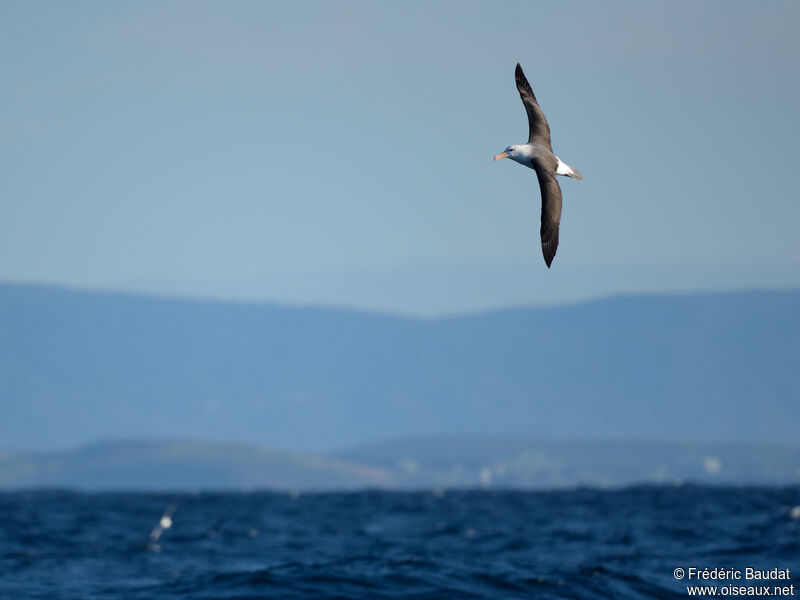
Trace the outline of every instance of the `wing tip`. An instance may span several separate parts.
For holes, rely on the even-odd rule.
[[[553,244],[551,240],[547,242],[542,244],[542,248],[543,256],[545,263],[549,270],[553,261],[555,257],[557,251],[558,243]]]
[[[559,244],[559,238],[558,231],[556,228],[556,231],[549,235],[547,240],[543,239],[541,244],[543,256],[546,266],[550,269],[557,252]]]

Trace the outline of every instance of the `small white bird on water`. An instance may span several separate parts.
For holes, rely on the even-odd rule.
[[[516,85],[526,110],[529,122],[529,143],[510,146],[503,152],[493,157],[495,161],[504,158],[509,158],[536,171],[541,193],[542,202],[541,225],[540,232],[543,255],[549,269],[557,250],[559,239],[559,228],[562,209],[562,196],[560,187],[556,179],[557,174],[582,179],[579,172],[562,161],[554,154],[551,145],[549,125],[523,72],[519,62],[515,71]]]

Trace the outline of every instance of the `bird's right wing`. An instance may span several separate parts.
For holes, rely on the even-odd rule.
[[[550,136],[550,129],[543,112],[539,106],[533,91],[528,81],[525,76],[519,63],[517,63],[515,73],[516,85],[527,113],[529,124],[529,138],[528,143],[533,143],[544,146],[552,151]]]
[[[540,188],[542,205],[540,235],[543,255],[547,266],[550,267],[556,253],[559,241],[559,230],[562,207],[562,196],[560,187],[554,175],[540,168],[536,170]]]

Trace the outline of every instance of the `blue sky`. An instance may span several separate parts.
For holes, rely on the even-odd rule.
[[[0,10],[0,279],[160,293],[340,305],[425,314],[576,300],[615,293],[800,286],[800,205],[796,189],[800,40],[800,5],[795,2],[509,2],[497,3],[3,2]],[[583,173],[585,181],[562,180],[564,200],[560,248],[551,271],[544,266],[538,238],[540,202],[535,173],[509,161],[492,162],[492,155],[526,139],[527,123],[512,77],[516,61],[521,62],[549,120],[556,153]]]

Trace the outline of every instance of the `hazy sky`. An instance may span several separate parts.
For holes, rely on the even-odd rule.
[[[800,285],[800,205],[797,188],[800,87],[800,3],[794,2],[373,2],[32,2],[0,2],[0,279],[207,296],[346,305],[425,313],[577,299],[618,292]],[[543,263],[538,235],[540,199],[535,173],[509,161],[490,160],[507,145],[526,141],[527,121],[512,78],[516,61],[521,62],[549,120],[556,154],[583,173],[584,181],[562,180],[564,203],[560,249],[550,272]]]

